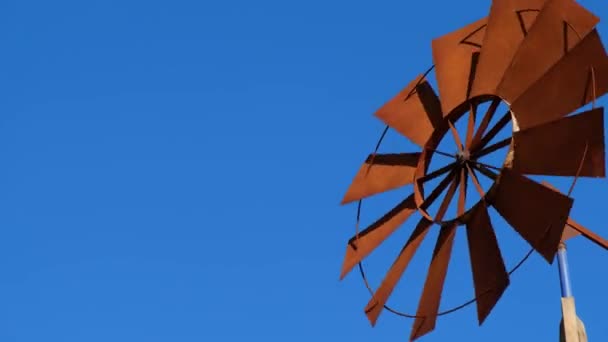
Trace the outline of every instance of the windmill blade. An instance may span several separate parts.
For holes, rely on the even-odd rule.
[[[412,183],[419,158],[421,153],[403,153],[399,154],[373,154],[369,155],[352,182],[343,199],[341,204],[346,204],[380,193],[394,189]]]
[[[360,233],[349,240],[345,257],[343,263],[340,279],[343,279],[352,269],[356,265],[371,253],[394,232],[417,210],[413,195],[411,195],[396,206],[382,217]]]
[[[451,224],[441,228],[435,247],[430,267],[426,279],[422,296],[420,300],[410,339],[412,341],[426,334],[434,329],[439,308],[440,300],[444,285],[454,240],[457,224]]]
[[[598,108],[573,116],[567,117],[562,119],[514,133],[514,149],[512,165],[512,170],[525,174],[560,176],[566,176],[605,177],[605,156],[603,108]]]
[[[438,98],[430,84],[425,80],[423,75],[419,75],[397,95],[381,107],[375,114],[376,117],[414,143],[423,147],[435,128],[442,121],[441,105]]]
[[[433,257],[429,269],[416,315],[418,317],[414,323],[411,335],[411,340],[414,340],[433,330],[435,325],[439,308],[440,299],[444,284],[451,253],[457,223],[447,226],[442,227],[433,253]],[[450,186],[437,212],[436,217],[437,220],[442,220],[455,194],[457,188],[461,182],[462,170],[455,169],[453,172],[454,176],[451,181]],[[458,202],[460,208],[460,198]]]
[[[562,236],[561,241],[564,242],[569,239],[573,238],[577,236],[582,235],[604,249],[608,250],[608,241],[592,231],[585,227],[580,224],[569,217],[566,223]],[[548,182],[544,181],[540,184],[555,191],[559,191]]]
[[[510,103],[514,102],[533,84],[539,79],[574,46],[592,31],[599,21],[597,17],[578,4],[573,0],[548,0],[544,5],[513,58],[498,87],[496,94]]]
[[[529,179],[507,168],[503,168],[495,187],[488,193],[487,200],[510,225],[540,254],[550,263],[552,263],[560,241],[573,201],[570,197],[561,194]]]
[[[423,217],[417,225],[409,239],[401,251],[399,255],[387,273],[379,288],[378,288],[365,308],[365,312],[372,325],[375,325],[378,318],[391,294],[421,243],[428,232],[432,222]]]
[[[487,19],[484,18],[451,33],[443,36],[432,41],[433,59],[435,66],[435,71],[443,115],[447,115],[456,107],[465,101],[468,97],[471,84],[474,77],[478,54],[477,50],[481,47]]]
[[[507,272],[485,203],[482,200],[471,212],[470,217],[466,225],[467,238],[469,249],[477,306],[478,320],[480,326],[483,323],[502,295],[510,283],[509,276]]]
[[[475,77],[471,93],[471,97],[490,94],[495,94],[499,84],[516,53],[519,46],[524,39],[546,0],[493,0],[491,7],[482,48],[480,54]]]
[[[608,58],[605,51],[598,33],[594,30],[571,50],[540,79],[533,85],[512,104],[511,108],[521,130],[548,122],[562,117],[592,101],[594,96],[598,98],[608,92]]]

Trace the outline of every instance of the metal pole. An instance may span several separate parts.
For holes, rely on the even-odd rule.
[[[566,249],[565,244],[561,243],[558,249],[557,255],[558,259],[558,266],[560,278],[561,293],[563,298],[568,297],[572,297],[572,292],[570,280],[570,276],[568,266]]]
[[[557,252],[558,262],[558,267],[560,279],[562,310],[562,320],[560,324],[560,342],[587,342],[587,338],[585,328],[583,322],[577,317],[574,300],[571,287],[569,270],[568,268],[566,248],[565,244],[562,242],[559,247]]]

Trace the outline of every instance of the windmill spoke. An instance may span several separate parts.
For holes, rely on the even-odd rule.
[[[420,183],[424,183],[434,179],[446,173],[454,168],[457,164],[457,162],[453,162],[449,164],[426,175],[418,179],[419,184]]]
[[[470,149],[474,131],[475,127],[476,113],[477,109],[477,105],[475,104],[471,104],[471,107],[469,113],[468,123],[465,141],[465,148],[466,150]]]
[[[473,154],[473,158],[479,158],[502,148],[510,145],[512,139],[513,138],[509,137],[504,139],[477,152]]]
[[[448,157],[452,158],[456,158],[457,157],[453,154],[448,153],[437,150],[429,149],[426,150],[435,153]]]
[[[496,170],[496,171],[500,171],[502,169],[499,167],[497,167],[486,163],[480,162],[476,160],[472,160],[474,161],[469,161],[474,164],[483,166],[489,169]]]
[[[460,189],[458,202],[457,215],[460,216],[464,214],[465,213],[466,203],[467,180],[467,171],[463,168],[461,168],[460,173]]]
[[[466,163],[466,167],[469,175],[476,189],[482,198],[483,197],[485,196],[485,193],[479,182],[477,177],[473,169],[467,164]]]
[[[469,150],[473,148],[478,144],[482,138],[485,132],[500,103],[501,99],[494,99],[483,117],[479,127],[473,138]]]
[[[441,194],[455,177],[457,169],[453,169],[437,186],[431,193],[428,197],[424,199],[423,203],[419,207],[424,210],[428,209]]]
[[[497,174],[492,171],[484,166],[482,165],[477,164],[476,166],[474,163],[473,168],[477,170],[481,173],[488,178],[492,180],[496,180],[497,176]]]
[[[451,121],[448,120],[449,127],[452,134],[454,138],[455,142],[457,146],[458,151],[461,152],[464,150],[464,147],[461,139],[458,132]]]
[[[448,189],[435,217],[436,217],[436,220],[442,220],[454,196],[459,183],[460,176],[460,172],[455,172],[451,182],[449,189]]]
[[[511,112],[509,111],[502,116],[495,126],[491,128],[488,132],[471,150],[475,152],[484,147],[508,124],[511,119]]]

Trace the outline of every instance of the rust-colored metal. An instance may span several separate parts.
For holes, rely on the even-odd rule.
[[[571,50],[540,79],[513,103],[511,107],[520,129],[524,129],[560,118],[589,103],[596,97],[604,95],[608,90],[608,58],[597,31],[593,31]],[[591,81],[595,78],[595,82]]]
[[[344,198],[343,203],[359,200],[412,183],[413,193],[377,221],[349,240],[340,276],[344,278],[357,264],[372,296],[364,311],[373,326],[384,309],[415,320],[410,336],[411,342],[435,329],[437,318],[476,302],[478,323],[482,325],[509,285],[511,273],[527,259],[528,253],[512,270],[507,271],[490,217],[491,207],[537,252],[551,264],[561,241],[581,235],[607,250],[608,241],[568,217],[574,202],[570,195],[578,177],[605,177],[604,108],[595,108],[595,101],[608,91],[608,58],[595,27],[600,19],[572,0],[493,0],[489,16],[434,40],[432,51],[439,98],[430,85],[428,72],[417,77],[397,95],[376,112],[377,117],[397,132],[421,147],[421,152],[370,155],[355,177]],[[416,313],[407,315],[388,306],[387,301],[428,233],[435,225],[440,229]],[[440,303],[455,236],[460,226],[465,226],[476,297],[463,305],[440,312]],[[416,212],[422,216],[378,288],[374,292],[367,280],[361,263]],[[565,176],[574,179],[567,196],[544,183],[540,184],[525,175]],[[500,167],[479,158],[506,151],[505,160]],[[455,145],[451,153],[437,150],[446,135],[452,135]],[[452,161],[436,166],[432,158],[437,154],[452,157]],[[456,122],[464,118],[466,122],[466,134],[459,134]],[[568,116],[589,103],[593,103],[592,109]],[[455,217],[445,217],[451,204],[456,206]],[[491,186],[484,188],[479,176],[491,180]],[[501,102],[508,107],[507,111],[496,114]],[[507,128],[511,136],[497,138]],[[483,104],[490,105],[484,114],[480,109]],[[440,204],[433,214],[437,199]],[[470,180],[474,188],[468,190]]]
[[[599,21],[597,17],[572,0],[548,0],[536,17],[525,38],[521,43],[495,93],[508,102],[512,103],[543,75],[583,38],[592,31]]]
[[[423,146],[426,142],[438,123],[442,119],[441,106],[438,98],[431,86],[425,79],[423,75],[419,75],[398,94],[378,110],[374,115],[386,124],[419,146]]]
[[[492,4],[486,29],[485,36],[476,71],[476,75],[471,92],[471,96],[495,94],[498,86],[520,45],[526,36],[536,17],[546,0],[494,0]]]
[[[501,172],[493,194],[489,195],[487,200],[510,225],[540,254],[550,263],[552,263],[560,241],[567,218],[573,203],[573,199],[545,187],[505,167]]]
[[[340,277],[341,279],[356,266],[360,261],[366,257],[407,220],[417,209],[415,204],[413,195],[411,195],[378,220],[361,232],[350,239],[347,248],[346,254],[344,260]]]
[[[476,62],[483,40],[487,18],[483,18],[458,30],[436,39],[432,41],[433,57],[438,88],[441,101],[441,107],[444,115],[448,115],[452,110],[465,101],[469,96],[469,92],[475,72]]]
[[[605,156],[603,108],[596,109],[514,133],[514,156],[512,168],[521,173],[530,174],[574,177],[578,175],[589,177],[605,177]],[[580,172],[578,172],[581,161],[581,156],[587,147],[587,155],[582,165]]]
[[[375,325],[377,320],[394,288],[400,279],[423,240],[432,224],[432,222],[422,218],[416,227],[395,261],[387,273],[379,288],[376,291],[368,303],[365,308],[365,312],[372,325]]]
[[[564,242],[572,238],[582,235],[588,239],[604,249],[608,250],[608,241],[600,236],[589,229],[583,226],[571,218],[569,217],[566,223],[565,229],[561,239],[563,243]],[[559,191],[557,189],[544,180],[541,184],[555,191]]]
[[[467,223],[466,228],[476,298],[478,298],[477,303],[478,323],[482,324],[503,294],[510,282],[509,277],[498,244],[485,203],[481,202],[474,209],[470,219]]]
[[[413,180],[420,153],[402,153],[400,154],[373,154],[369,156],[356,175],[351,185],[345,195],[342,201],[343,205],[366,197],[394,189],[411,183]]]
[[[456,230],[456,223],[441,227],[438,239],[434,249],[433,256],[420,301],[417,313],[418,318],[415,320],[410,339],[414,340],[426,334],[434,329],[439,308],[440,300],[444,285]]]

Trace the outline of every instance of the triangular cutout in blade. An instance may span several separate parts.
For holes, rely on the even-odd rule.
[[[592,31],[599,21],[597,17],[588,11],[573,0],[548,0],[541,10],[526,37],[519,47],[511,63],[498,87],[496,94],[510,103],[514,102],[533,84],[539,79],[572,48]],[[577,33],[576,37],[572,37],[565,28],[571,27]]]
[[[457,226],[455,223],[441,228],[434,250],[433,255],[418,308],[410,339],[412,341],[424,335],[433,330],[435,326],[441,298],[451,254],[454,239]]]
[[[442,110],[444,116],[448,115],[452,110],[465,101],[468,97],[474,76],[478,55],[478,51],[481,45],[487,19],[488,18],[484,18],[453,32],[436,39],[432,40],[433,59],[435,66],[435,71]]]
[[[373,195],[398,188],[413,182],[416,167],[421,153],[401,153],[399,154],[373,154],[369,155],[352,182],[343,199],[342,204],[350,203]]]
[[[598,108],[576,115],[567,117],[528,129],[513,133],[514,147],[512,169],[517,172],[524,174],[559,176],[605,177],[605,156],[603,108]]]
[[[493,206],[498,212],[529,244],[550,263],[553,262],[567,219],[573,203],[573,199],[548,188],[507,168],[503,168],[495,185],[487,195],[487,202]]]
[[[390,268],[380,286],[376,291],[366,306],[365,312],[372,325],[375,325],[377,320],[393,290],[405,271],[414,255],[425,237],[432,223],[423,217],[419,222],[397,258]]]
[[[355,265],[359,263],[371,253],[394,232],[417,210],[413,195],[411,195],[367,228],[349,240],[345,257],[343,263],[340,279],[343,279],[345,275],[349,273]]]
[[[482,47],[471,92],[471,97],[482,95],[494,94],[505,72],[509,66],[518,48],[546,0],[493,0],[491,7]]]
[[[483,200],[473,209],[466,224],[467,238],[472,269],[479,325],[483,323],[503,294],[510,282],[508,273],[505,266],[489,215],[488,210]]]
[[[594,94],[597,99],[608,92],[608,57],[601,41],[599,34],[594,30],[570,51],[541,78],[527,90],[512,104],[511,109],[517,121],[520,130],[522,130],[560,118],[570,113],[592,101]]]
[[[420,146],[424,146],[435,128],[442,121],[441,105],[437,96],[429,83],[424,79],[423,75],[420,75],[415,79],[393,98],[383,105],[375,114],[376,117],[414,143]]]

